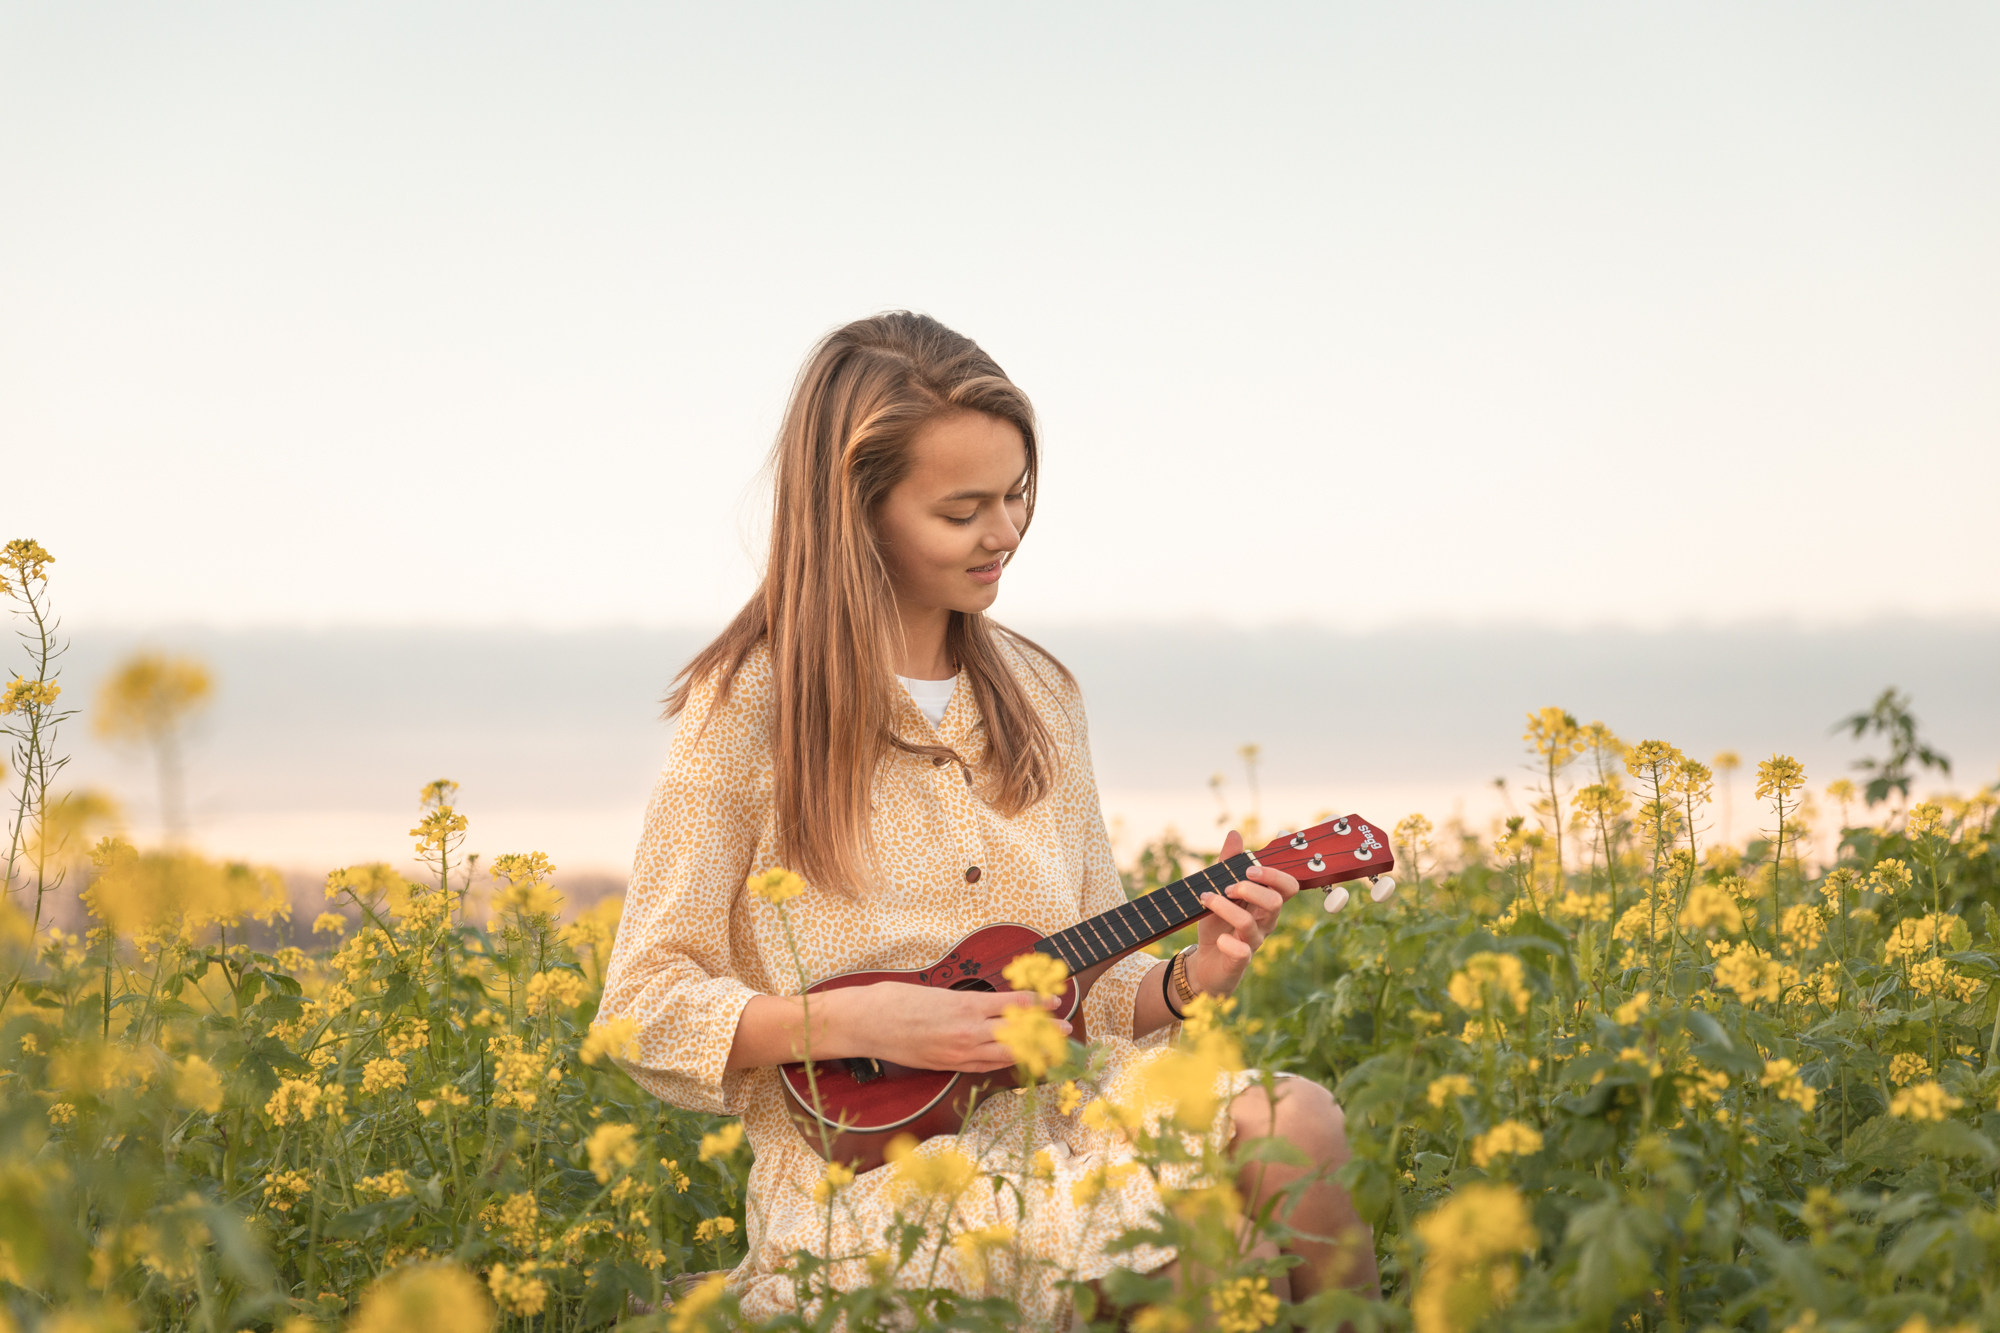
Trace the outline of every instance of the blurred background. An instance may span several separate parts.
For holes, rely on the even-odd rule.
[[[2000,604],[1993,527],[2000,462],[2000,9],[1975,3],[1580,5],[469,5],[0,5],[0,425],[6,533],[42,541],[71,639],[64,698],[88,709],[121,661],[151,649],[203,664],[209,685],[177,718],[182,814],[161,791],[157,747],[72,722],[70,786],[102,790],[141,840],[178,818],[198,846],[307,871],[405,853],[419,786],[451,776],[483,853],[542,849],[572,873],[622,877],[668,736],[657,703],[676,668],[754,587],[766,507],[760,469],[794,372],[815,338],[847,319],[893,306],[927,310],[980,340],[1037,401],[1047,439],[1044,502],[997,611],[1068,660],[1085,682],[1105,803],[1126,847],[1174,822],[1198,843],[1254,807],[1269,827],[1335,808],[1485,823],[1524,802],[1522,715],[1552,703],[1625,735],[1744,756],[1717,821],[1754,829],[1749,767],[1775,749],[1798,754],[1819,788],[1871,747],[1829,730],[1894,684],[1955,768],[1917,786],[1983,786],[2000,766]]]

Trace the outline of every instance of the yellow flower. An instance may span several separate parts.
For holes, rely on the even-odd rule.
[[[45,566],[54,562],[54,558],[37,542],[31,539],[13,539],[0,549],[0,591],[15,596],[23,596],[28,582],[45,580]],[[9,581],[6,571],[12,571],[13,581]]]
[[[895,1177],[900,1186],[924,1196],[943,1198],[955,1197],[971,1184],[978,1174],[974,1161],[955,1146],[919,1146],[912,1135],[898,1135],[885,1149],[885,1160],[896,1168]],[[944,1140],[934,1139],[929,1143],[942,1144]]]
[[[1764,1072],[1760,1079],[1760,1086],[1772,1089],[1780,1099],[1793,1102],[1806,1112],[1814,1110],[1819,1091],[1805,1082],[1794,1062],[1788,1059],[1780,1058],[1766,1061]]]
[[[1634,777],[1651,780],[1664,785],[1672,768],[1684,758],[1678,748],[1662,741],[1648,740],[1631,747],[1626,759],[1627,770]]]
[[[64,1126],[73,1122],[77,1110],[73,1104],[65,1102],[55,1102],[50,1105],[47,1112],[47,1116],[51,1124],[57,1126]]]
[[[494,1299],[506,1313],[525,1318],[541,1314],[546,1307],[549,1293],[547,1283],[531,1275],[539,1268],[535,1260],[527,1260],[512,1269],[503,1264],[495,1265],[489,1273],[488,1284]]]
[[[1979,980],[1958,974],[1942,957],[1930,957],[1912,964],[1909,970],[1909,979],[1912,990],[1927,997],[1941,997],[1962,1002],[1975,998],[1982,984]]]
[[[491,909],[494,917],[511,916],[522,923],[542,919],[553,920],[561,907],[562,897],[548,884],[556,869],[541,852],[498,856],[491,867],[494,877],[503,881],[503,886],[495,892],[491,901]],[[439,817],[434,814],[426,826]]]
[[[482,1284],[456,1265],[426,1264],[396,1269],[370,1287],[363,1296],[355,1318],[348,1326],[348,1333],[406,1333],[417,1328],[427,1333],[491,1333],[494,1326],[494,1313]]]
[[[1866,887],[1879,894],[1891,896],[1910,887],[1913,882],[1913,873],[1907,864],[1895,858],[1884,858],[1870,871]]]
[[[434,1098],[419,1100],[416,1104],[421,1114],[428,1116],[439,1105],[461,1109],[471,1104],[471,1097],[453,1085],[440,1085]]]
[[[1067,1053],[1067,1039],[1051,1013],[1037,1005],[1020,1004],[1006,1008],[994,1029],[994,1039],[1012,1054],[1019,1068],[1031,1079],[1040,1079],[1052,1067],[1060,1064]]]
[[[220,1110],[224,1097],[220,1076],[200,1055],[189,1055],[178,1064],[173,1087],[175,1101],[180,1105],[212,1114]]]
[[[307,1172],[300,1170],[267,1173],[263,1178],[263,1188],[262,1195],[266,1206],[275,1212],[286,1212],[310,1192],[312,1180]]]
[[[1431,1081],[1427,1087],[1426,1097],[1432,1108],[1442,1108],[1448,1099],[1473,1095],[1475,1088],[1469,1077],[1461,1074],[1447,1074]]]
[[[1511,1257],[1534,1248],[1539,1241],[1526,1204],[1518,1192],[1505,1184],[1470,1184],[1458,1190],[1443,1205],[1417,1220],[1416,1230],[1425,1247],[1424,1266],[1411,1307],[1417,1333],[1461,1333],[1476,1326],[1488,1312],[1511,1299],[1515,1278]]]
[[[1070,1115],[1083,1100],[1083,1093],[1074,1081],[1065,1081],[1057,1091],[1057,1110],[1059,1114]]]
[[[1060,958],[1039,952],[1029,952],[1021,955],[1009,962],[1003,970],[1003,977],[1016,991],[1031,991],[1044,998],[1051,998],[1064,992],[1068,977],[1068,966]]]
[[[962,1261],[982,1282],[987,1278],[989,1252],[1013,1244],[1015,1234],[1013,1227],[1003,1224],[995,1224],[963,1232],[953,1239],[954,1248]]]
[[[362,1093],[371,1095],[385,1090],[406,1087],[407,1069],[399,1060],[380,1058],[369,1061],[364,1068],[362,1083]]]
[[[634,1058],[637,1054],[637,1037],[639,1026],[636,1020],[621,1017],[599,1020],[592,1028],[581,1045],[578,1056],[585,1064],[594,1065],[607,1056],[615,1060]]]
[[[585,1144],[591,1170],[601,1184],[607,1183],[618,1170],[631,1167],[636,1161],[638,1154],[637,1130],[629,1124],[606,1123],[598,1125]]]
[[[827,1165],[820,1181],[816,1182],[813,1192],[814,1201],[823,1204],[828,1203],[839,1190],[852,1183],[855,1173],[849,1166],[835,1162]]]
[[[1452,976],[1447,989],[1454,1002],[1464,1009],[1475,1012],[1502,1007],[1525,1012],[1530,1003],[1530,996],[1524,982],[1524,967],[1516,955],[1481,951],[1467,958],[1463,969]]]
[[[725,1293],[726,1273],[716,1272],[674,1301],[671,1318],[668,1325],[669,1333],[695,1333],[704,1325],[706,1312],[717,1304]]]
[[[581,976],[568,970],[550,969],[538,973],[529,979],[526,989],[526,1006],[528,1014],[538,1016],[548,1012],[573,1010],[582,1000],[586,986]]]
[[[696,1243],[705,1244],[719,1237],[735,1234],[736,1226],[735,1220],[729,1216],[721,1216],[702,1220],[698,1223],[694,1234]]]
[[[1889,1081],[1898,1086],[1903,1086],[1922,1078],[1927,1078],[1932,1072],[1929,1062],[1921,1055],[1905,1052],[1892,1057],[1888,1072]]]
[[[52,706],[61,692],[60,684],[50,681],[25,679],[17,675],[0,695],[0,714],[12,714]]]
[[[1906,831],[1912,836],[1922,836],[1942,833],[1945,823],[1944,812],[1938,804],[1931,802],[1921,802],[1911,806],[1906,817]]]
[[[1778,1000],[1786,983],[1786,973],[1793,970],[1779,965],[1752,945],[1745,943],[1734,950],[1719,956],[1713,969],[1716,983],[1733,991],[1746,1003]]]
[[[699,1160],[704,1162],[733,1155],[744,1141],[744,1129],[741,1122],[729,1122],[716,1131],[704,1135],[700,1143]]]
[[[1919,918],[1907,918],[1897,923],[1884,947],[1885,962],[1891,964],[1902,962],[1906,963],[1945,947],[1961,923],[1956,915],[1929,913]]]
[[[344,1109],[345,1089],[340,1084],[322,1085],[304,1079],[284,1078],[266,1103],[265,1112],[275,1126],[282,1128],[293,1123],[306,1123],[323,1109],[331,1115],[337,1115]]]
[[[1970,1322],[1962,1322],[1946,1325],[1932,1325],[1923,1314],[1913,1314],[1897,1329],[1895,1333],[1978,1333],[1978,1326]]]
[[[1893,1095],[1890,1105],[1890,1114],[1897,1117],[1923,1121],[1942,1121],[1948,1118],[1950,1112],[1963,1106],[1963,1100],[1946,1092],[1936,1081],[1925,1081],[1903,1089]]]
[[[664,1175],[674,1187],[677,1193],[686,1193],[691,1183],[691,1178],[679,1168],[677,1160],[663,1158],[659,1161]]]
[[[1502,1155],[1529,1156],[1541,1151],[1543,1138],[1539,1131],[1519,1121],[1510,1119],[1502,1122],[1474,1140],[1472,1154],[1475,1165],[1483,1169]]]
[[[805,891],[806,883],[798,874],[782,868],[773,868],[746,880],[746,885],[753,894],[774,906],[787,902]]]
[[[1106,1192],[1116,1189],[1140,1169],[1132,1162],[1102,1163],[1093,1171],[1073,1182],[1071,1189],[1072,1200],[1077,1206],[1090,1207]]]
[[[1754,794],[1759,800],[1775,797],[1781,799],[1788,798],[1804,786],[1806,779],[1802,765],[1795,758],[1776,754],[1758,764],[1758,781]]]
[[[1724,1072],[1698,1069],[1692,1070],[1693,1080],[1681,1088],[1680,1099],[1683,1106],[1692,1106],[1697,1101],[1712,1104],[1719,1102],[1722,1095],[1730,1086],[1730,1079]]]
[[[1817,947],[1825,933],[1826,915],[1822,907],[1814,904],[1800,904],[1786,909],[1781,919],[1780,930],[1781,934],[1794,951],[1802,953]]]
[[[1273,1323],[1278,1315],[1280,1304],[1276,1296],[1270,1292],[1267,1279],[1262,1276],[1235,1279],[1218,1285],[1209,1293],[1208,1304],[1216,1319],[1215,1326],[1221,1333],[1252,1333]]]
[[[490,1228],[507,1236],[516,1249],[533,1250],[539,1237],[541,1213],[534,1194],[522,1192],[507,1196],[504,1200],[487,1205],[480,1215],[480,1220]]]
[[[1613,1011],[1614,1020],[1621,1025],[1630,1025],[1638,1021],[1650,1005],[1651,991],[1641,990]]]
[[[1700,882],[1690,889],[1679,919],[1680,927],[1690,931],[1700,931],[1715,927],[1729,934],[1740,934],[1744,925],[1742,913],[1732,895],[1720,885]]]
[[[194,659],[143,652],[126,660],[99,688],[93,723],[94,732],[105,739],[139,741],[154,745],[173,734],[188,715],[206,705],[213,693],[213,681],[206,667]]]
[[[408,1176],[403,1170],[393,1170],[377,1176],[360,1178],[355,1181],[355,1188],[364,1193],[388,1198],[407,1197],[411,1192]]]
[[[1189,1333],[1191,1322],[1186,1314],[1171,1307],[1147,1306],[1140,1309],[1133,1317],[1129,1325],[1130,1333]]]
[[[1644,1049],[1637,1047],[1623,1047],[1617,1057],[1622,1062],[1635,1064],[1647,1070],[1651,1077],[1659,1077],[1663,1071],[1663,1067],[1656,1057]]]

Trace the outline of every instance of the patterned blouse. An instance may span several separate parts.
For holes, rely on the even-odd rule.
[[[801,1249],[846,1259],[833,1273],[843,1288],[868,1280],[863,1256],[883,1248],[883,1231],[895,1213],[894,1166],[864,1173],[836,1196],[832,1249],[826,1248],[827,1208],[812,1198],[825,1166],[789,1119],[775,1068],[724,1070],[742,1010],[754,994],[790,995],[822,977],[855,969],[912,969],[929,965],[965,935],[993,921],[1014,921],[1051,933],[1124,902],[1096,790],[1080,697],[1046,661],[1008,644],[1009,663],[1057,743],[1060,767],[1052,794],[1011,819],[986,804],[957,765],[893,751],[879,765],[873,788],[872,832],[882,868],[880,884],[857,898],[810,887],[788,904],[801,957],[795,968],[775,908],[746,890],[746,878],[778,865],[771,757],[773,678],[766,649],[752,653],[720,706],[711,683],[693,691],[651,802],[608,972],[599,1017],[637,1020],[637,1049],[624,1066],[643,1087],[680,1108],[741,1116],[754,1154],[747,1205],[747,1255],[730,1278],[748,1316],[761,1317],[796,1307],[787,1256]],[[1002,1289],[1019,1297],[1039,1328],[1068,1318],[1057,1279],[1094,1279],[1118,1265],[1146,1270],[1171,1260],[1172,1252],[1143,1248],[1111,1258],[1102,1247],[1156,1208],[1156,1188],[1144,1171],[1119,1172],[1090,1207],[1073,1203],[1071,1184],[1131,1158],[1124,1138],[1082,1124],[1083,1103],[1063,1115],[1046,1091],[1033,1113],[1033,1147],[1047,1150],[1056,1177],[1019,1231],[1013,1251],[979,1261],[944,1243],[939,1257],[921,1249],[906,1280],[954,1287],[969,1295]],[[1131,1036],[1136,988],[1157,960],[1141,952],[1107,969],[1086,997],[1086,1028],[1111,1061],[1101,1087],[1174,1035],[1171,1027],[1135,1043]],[[1012,1174],[1021,1148],[1021,1093],[990,1098],[959,1135],[929,1140],[923,1153],[960,1148],[993,1173]],[[936,729],[905,696],[895,721],[903,735],[949,745],[977,768],[986,730],[964,675]],[[966,1190],[950,1222],[951,1232],[1018,1220],[988,1189]]]

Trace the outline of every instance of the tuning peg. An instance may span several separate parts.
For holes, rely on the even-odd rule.
[[[1370,876],[1371,889],[1369,894],[1374,902],[1381,903],[1387,900],[1394,892],[1396,888],[1396,881],[1388,875]]]
[[[1349,892],[1344,886],[1336,885],[1327,892],[1323,906],[1325,911],[1329,913],[1336,913],[1342,910],[1349,900],[1350,896]]]

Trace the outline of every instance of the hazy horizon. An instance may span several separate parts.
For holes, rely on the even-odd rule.
[[[1553,703],[1635,740],[1658,736],[1705,760],[1726,747],[1743,755],[1730,816],[1738,835],[1753,826],[1749,774],[1758,758],[1779,750],[1802,759],[1818,792],[1863,750],[1830,729],[1892,684],[1912,694],[1924,732],[1955,760],[1952,780],[1919,774],[1920,790],[1982,787],[2000,767],[2000,702],[1991,686],[2000,657],[2000,624],[1904,620],[1855,628],[1807,629],[1777,625],[1661,631],[1437,627],[1357,633],[1278,627],[1243,632],[1176,624],[1105,627],[1022,625],[1075,670],[1085,690],[1097,777],[1126,850],[1171,822],[1198,840],[1214,828],[1210,774],[1223,773],[1227,807],[1241,815],[1250,803],[1238,747],[1258,744],[1266,827],[1339,806],[1389,822],[1418,809],[1440,824],[1457,810],[1477,829],[1502,805],[1492,779],[1506,777],[1524,808],[1523,715]],[[96,682],[119,656],[141,645],[196,654],[215,668],[219,695],[189,746],[190,796],[198,840],[215,851],[306,868],[404,856],[417,787],[440,775],[458,780],[479,851],[544,850],[575,871],[622,876],[671,730],[657,716],[667,681],[707,634],[693,630],[483,631],[378,629],[76,632],[64,701],[87,709]],[[77,757],[67,782],[115,793],[142,837],[157,827],[151,768],[143,757],[98,743],[80,717],[66,734]]]

